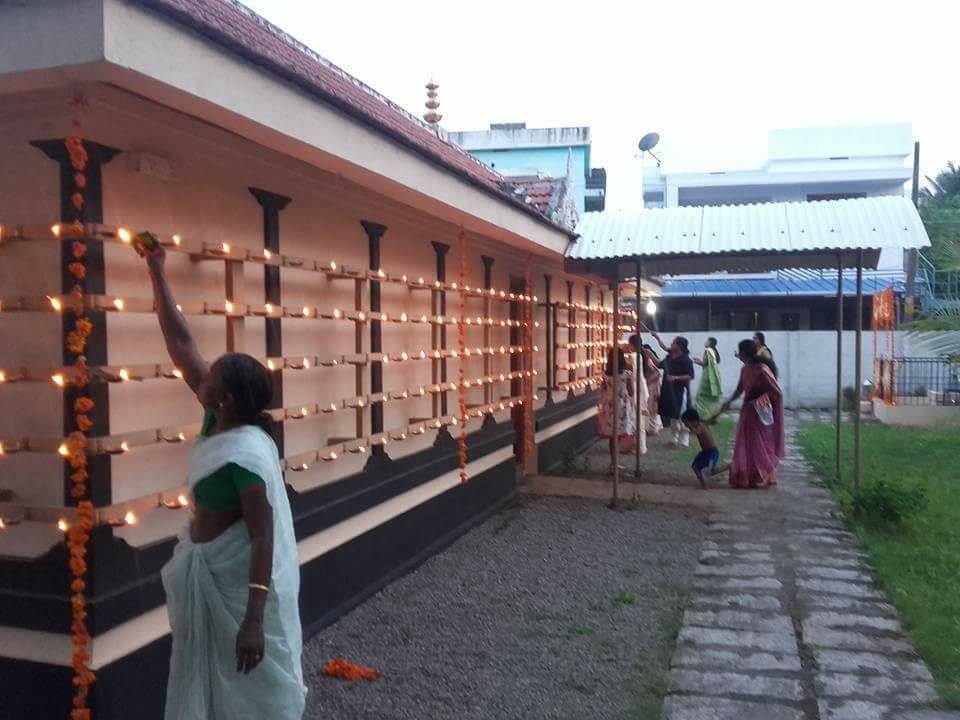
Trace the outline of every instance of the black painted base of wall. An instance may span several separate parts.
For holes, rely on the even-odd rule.
[[[301,567],[301,612],[305,638],[310,637],[397,578],[401,577],[508,503],[514,496],[517,481],[515,460],[511,457],[484,473],[379,526]],[[95,720],[161,720],[163,713],[170,648],[169,635],[98,671],[91,699]],[[0,658],[0,677],[7,692],[0,707],[0,720],[61,720],[69,714],[72,691],[70,668]]]
[[[547,473],[553,468],[576,456],[592,444],[597,439],[597,418],[593,416],[537,444],[539,473]],[[549,402],[537,412],[536,428],[539,432],[596,406],[596,396],[594,392],[589,391],[579,396],[564,396],[561,400]]]

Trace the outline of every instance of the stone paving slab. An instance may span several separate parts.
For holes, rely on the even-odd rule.
[[[743,593],[717,593],[705,594],[693,593],[690,598],[690,607],[695,608],[711,608],[720,607],[733,609],[748,608],[759,610],[782,610],[782,603],[776,596],[768,595],[759,595]]]
[[[751,612],[732,610],[687,610],[684,617],[684,623],[693,626],[754,630],[789,635],[793,633],[793,626],[790,618],[782,614],[762,615],[756,612]]]
[[[744,654],[738,651],[709,648],[697,648],[689,646],[682,646],[677,649],[672,661],[674,667],[728,668],[735,667],[743,671],[762,671],[801,672],[801,663],[798,653],[779,653],[755,652]]]
[[[710,697],[671,695],[664,701],[663,720],[806,720],[807,716],[800,710],[786,705],[764,702],[748,702]]]
[[[851,674],[835,674],[818,677],[816,681],[817,692],[824,697],[835,697],[848,698],[858,696],[867,696],[876,699],[883,698],[888,702],[911,703],[919,705],[938,702],[938,696],[932,684],[926,682],[902,680],[886,677],[867,676]]]
[[[701,671],[677,669],[670,673],[669,692],[695,692],[701,694],[755,696],[791,701],[800,701],[803,696],[803,687],[798,679],[790,678],[739,674],[741,673]]]
[[[960,713],[941,710],[930,671],[916,654],[891,604],[873,582],[869,559],[845,525],[828,491],[819,483],[794,442],[788,442],[788,457],[781,465],[780,484],[766,491],[728,493],[733,499],[719,501],[710,517],[672,662],[662,720],[960,720]],[[787,436],[792,437],[797,427],[790,419]]]

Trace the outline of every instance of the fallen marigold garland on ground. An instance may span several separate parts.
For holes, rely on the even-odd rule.
[[[72,470],[70,496],[77,501],[76,521],[67,530],[66,537],[72,581],[70,585],[72,614],[71,633],[74,696],[72,701],[71,720],[91,720],[92,716],[87,704],[90,686],[96,678],[89,667],[89,644],[91,639],[86,624],[87,617],[86,602],[87,549],[95,519],[95,508],[88,498],[88,465],[86,433],[94,426],[89,414],[96,406],[86,394],[89,375],[84,352],[94,325],[86,318],[85,291],[87,245],[84,240],[83,212],[86,181],[85,171],[88,159],[81,134],[80,114],[87,104],[83,95],[77,91],[69,102],[75,113],[72,123],[75,131],[64,140],[74,173],[75,192],[71,196],[71,202],[76,214],[75,219],[65,230],[66,236],[74,238],[71,248],[72,261],[66,267],[75,281],[70,293],[70,305],[75,318],[73,330],[67,333],[65,343],[67,349],[74,357],[75,385],[79,394],[73,403],[74,427],[66,442],[66,461]]]
[[[322,673],[327,676],[348,681],[355,681],[359,680],[372,681],[378,679],[382,674],[378,671],[364,667],[350,662],[342,658],[335,658],[328,661],[322,668]]]

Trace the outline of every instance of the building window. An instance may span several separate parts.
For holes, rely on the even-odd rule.
[[[680,332],[701,331],[707,330],[707,317],[706,310],[681,310],[676,312],[676,330]]]
[[[664,202],[664,192],[660,191],[649,191],[644,193],[643,198],[645,202]]]
[[[781,313],[781,319],[780,326],[782,330],[790,331],[799,329],[800,316],[799,313],[789,312],[787,313]]]
[[[836,326],[836,314],[835,310],[821,309],[811,309],[810,314],[810,326],[811,330],[834,330]]]
[[[754,331],[758,329],[758,313],[751,311],[733,311],[732,318],[733,330],[749,330]]]

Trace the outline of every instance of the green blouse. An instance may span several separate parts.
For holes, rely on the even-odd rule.
[[[209,510],[237,510],[241,508],[240,492],[245,488],[264,481],[260,476],[234,463],[227,463],[197,482],[193,488],[193,498],[197,505]],[[200,435],[203,438],[208,437],[214,421],[214,415],[205,409]]]

